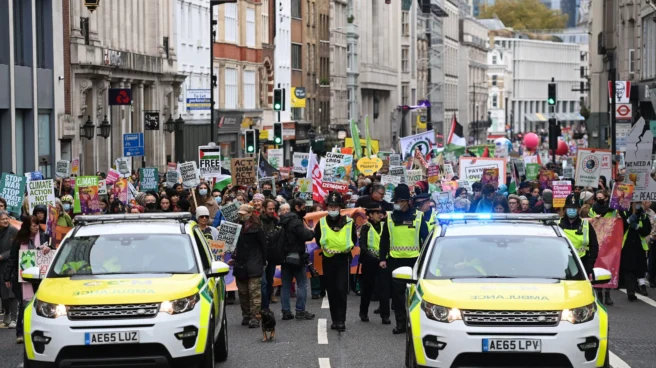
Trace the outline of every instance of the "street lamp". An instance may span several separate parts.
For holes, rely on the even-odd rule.
[[[92,12],[98,7],[99,7],[100,0],[84,0],[84,4],[88,9],[91,13]]]
[[[88,118],[84,125],[83,124],[80,128],[80,137],[84,137],[88,139],[89,140],[93,139],[95,131],[95,126],[91,120],[90,116],[88,116]]]
[[[168,120],[164,123],[164,130],[169,133],[173,133],[176,129],[176,124],[172,117],[172,115],[170,115]]]
[[[100,133],[97,135],[107,139],[111,134],[111,125],[108,120],[106,115],[105,115],[103,120],[99,126]]]
[[[181,116],[181,114],[180,114],[178,119],[175,120],[175,123],[177,131],[182,132],[183,130],[184,125],[185,121],[184,120]]]

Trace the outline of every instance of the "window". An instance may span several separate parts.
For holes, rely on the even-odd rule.
[[[243,107],[246,109],[256,109],[256,71],[246,70],[243,73]]]
[[[13,15],[14,37],[14,51],[15,65],[20,65],[25,66],[27,61],[27,55],[25,55],[25,42],[27,37],[25,24],[24,23],[27,15],[23,5],[27,3],[23,1],[15,1],[13,5]]]
[[[169,51],[170,53],[169,46],[169,37],[163,37],[163,47],[167,60],[169,57]]]
[[[27,145],[27,141],[25,132],[24,115],[24,110],[16,109],[15,112],[15,141],[16,145],[15,149],[16,163],[16,175],[23,175],[25,171],[25,154]]]
[[[294,69],[301,69],[302,67],[302,45],[298,44],[292,44],[292,53],[291,68]]]
[[[493,95],[492,98],[492,106],[493,108],[497,108],[498,106],[498,97],[497,95]]]
[[[225,106],[226,109],[236,109],[237,107],[238,90],[237,89],[237,69],[233,68],[225,68],[225,76],[224,78],[225,82],[224,86]]]
[[[656,22],[654,22],[654,15],[648,17],[644,17],[642,27],[643,31],[643,35],[642,39],[643,43],[643,48],[641,57],[642,59],[642,80],[656,78]]]
[[[227,42],[238,43],[238,31],[239,33],[237,12],[238,12],[237,4],[233,3],[225,3],[224,6],[225,40]]]
[[[402,105],[409,105],[409,88],[408,84],[403,84],[402,87]]]
[[[261,33],[262,42],[267,44],[270,43],[269,36],[269,16],[268,12],[269,8],[269,0],[264,0],[262,1],[261,12],[261,21],[262,19],[261,28]]]
[[[301,120],[303,120],[303,108],[298,108],[292,107],[291,110],[291,119],[296,121]]]
[[[49,21],[45,16],[45,10],[46,2],[42,1],[35,1],[36,36],[37,62],[37,67],[42,68],[47,68],[46,61],[46,35],[51,33],[46,33],[45,30],[47,29]]]
[[[492,75],[492,86],[497,86],[497,75]]]
[[[301,18],[302,15],[301,10],[301,0],[291,0],[291,16],[294,18]]]
[[[629,74],[633,74],[635,73],[634,64],[634,57],[635,51],[634,49],[630,49],[629,52],[629,59],[628,63],[629,69]]]
[[[492,64],[495,65],[497,64],[497,57],[498,56],[494,55],[492,57]]]
[[[580,66],[580,78],[585,78],[585,66]]]
[[[255,21],[255,9],[251,8],[247,8],[246,13],[246,47],[256,47]]]
[[[87,17],[81,17],[80,20],[80,30],[81,34],[84,38],[84,42],[86,46],[90,44],[89,31],[89,18]]]
[[[401,54],[402,60],[402,72],[409,72],[409,47],[407,46],[403,46],[402,49],[402,56]]]
[[[402,36],[409,36],[410,34],[410,30],[409,32],[410,27],[409,22],[409,12],[407,11],[402,11],[402,18],[401,16],[402,22],[402,26],[401,28],[402,32]]]
[[[50,156],[50,140],[51,136],[50,131],[50,113],[40,113],[38,116],[38,156]]]

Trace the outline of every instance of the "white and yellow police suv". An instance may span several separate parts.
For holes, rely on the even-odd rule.
[[[608,367],[608,315],[603,305],[597,302],[592,285],[609,282],[610,272],[595,267],[593,280],[589,280],[575,250],[556,224],[558,215],[464,214],[439,214],[440,225],[426,243],[414,268],[402,267],[393,271],[394,279],[408,282],[407,295],[408,321],[406,343],[406,366],[414,367]]]
[[[230,270],[226,263],[215,261],[203,235],[189,213],[169,214],[153,214],[78,216],[76,226],[63,240],[44,278],[40,280],[38,267],[22,271],[23,279],[41,283],[35,296],[26,308],[24,318],[24,340],[25,344],[24,367],[129,366],[185,366],[214,367],[215,362],[227,360],[228,350],[228,332],[224,306],[225,286],[223,278]]]

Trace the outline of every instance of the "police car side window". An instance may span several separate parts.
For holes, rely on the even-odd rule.
[[[440,226],[436,226],[429,234],[425,240],[424,240],[418,262],[417,263],[417,276],[419,277],[421,276],[421,272],[425,262],[428,251],[427,249],[430,245],[431,240],[434,232],[438,230]]]
[[[211,263],[208,257],[205,247],[205,239],[203,235],[199,231],[196,225],[193,229],[194,239],[195,237],[195,242],[199,252],[202,264],[204,270],[207,270],[211,268]]]

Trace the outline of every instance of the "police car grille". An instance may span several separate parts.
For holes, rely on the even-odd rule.
[[[557,326],[560,319],[560,311],[524,311],[480,310],[461,310],[463,319],[466,325],[473,326]]]
[[[109,319],[151,318],[156,316],[159,310],[159,303],[150,303],[148,304],[131,304],[109,305],[96,305],[74,306],[68,306],[67,311],[68,319],[73,320]]]

